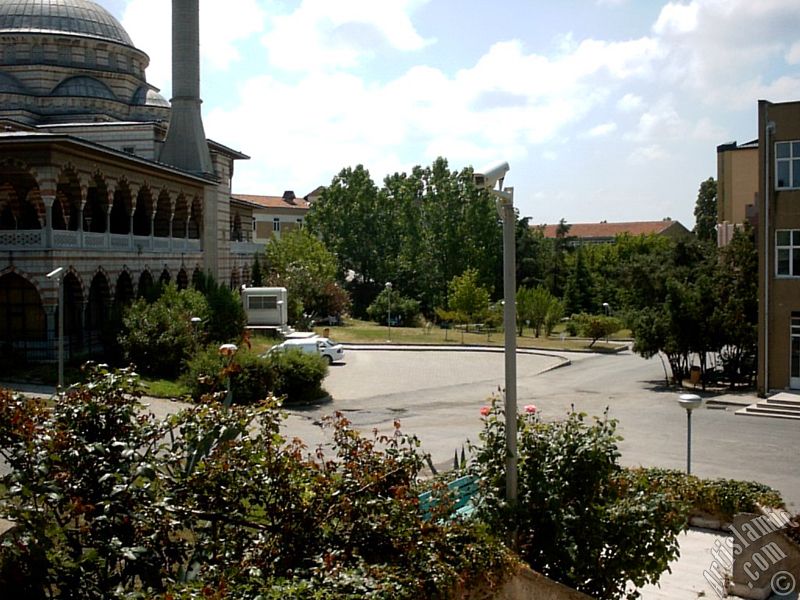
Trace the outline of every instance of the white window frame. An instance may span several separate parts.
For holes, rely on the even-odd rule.
[[[775,276],[782,278],[800,278],[800,229],[781,229],[775,231]],[[788,255],[788,269],[785,273],[780,270],[780,255],[782,251]],[[779,238],[781,233],[788,233],[789,239],[789,244],[779,244]],[[796,261],[794,255],[797,254]]]
[[[273,218],[273,232],[275,232],[279,233],[281,230],[281,222],[279,218]]]
[[[796,140],[775,142],[775,189],[779,190],[796,189],[800,189],[800,141]],[[788,181],[782,182],[779,178],[779,173],[781,166],[788,166]],[[780,153],[788,149],[788,155],[781,157]]]

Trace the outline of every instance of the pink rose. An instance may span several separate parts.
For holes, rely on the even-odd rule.
[[[483,406],[480,410],[480,414],[484,417],[490,416],[489,415],[491,411],[490,407],[486,406]]]
[[[535,405],[529,404],[524,407],[525,412],[529,414],[535,414],[538,410],[536,406]]]

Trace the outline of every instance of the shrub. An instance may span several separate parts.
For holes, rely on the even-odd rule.
[[[195,346],[197,333],[193,328],[191,317],[197,317],[207,322],[209,315],[209,307],[203,295],[194,290],[178,290],[173,283],[164,286],[162,295],[150,305],[143,299],[136,300],[126,311],[123,317],[123,330],[119,339],[126,360],[136,365],[141,372],[150,375],[168,377],[175,377],[182,369],[186,360]]]
[[[689,515],[708,515],[726,522],[731,522],[735,514],[742,512],[757,512],[758,505],[781,509],[784,505],[779,492],[761,483],[723,479],[702,479],[677,470],[654,468],[636,468],[623,471],[621,478],[634,488],[647,491],[657,490],[675,497],[677,501],[686,505]]]
[[[390,308],[393,324],[402,324],[413,325],[417,318],[420,308],[420,303],[416,300],[401,295],[398,291],[394,290],[390,291],[384,288],[367,309],[367,315],[371,320],[380,324],[386,325],[389,311]]]
[[[231,371],[231,389],[234,402],[238,404],[256,403],[265,399],[275,388],[275,373],[269,362],[246,349],[241,349],[236,353]],[[218,347],[214,344],[209,346],[198,352],[188,361],[186,373],[181,377],[182,381],[190,391],[191,396],[196,400],[207,394],[220,393],[227,389],[227,380],[223,373],[226,361],[220,356]]]
[[[276,396],[284,396],[286,403],[297,403],[312,402],[320,399],[326,394],[321,384],[328,372],[328,363],[322,356],[306,353],[296,349],[290,349],[285,351],[271,353],[265,359],[273,373],[274,381],[274,392]]]
[[[5,598],[71,598],[85,600],[149,598],[240,600],[247,598],[386,599],[447,598],[475,582],[496,584],[513,565],[508,552],[478,524],[456,521],[424,521],[418,509],[416,482],[423,464],[418,441],[395,430],[385,435],[362,438],[340,414],[326,422],[333,432],[330,447],[309,455],[299,440],[287,442],[280,434],[282,416],[273,403],[226,408],[220,403],[203,403],[160,422],[139,410],[141,390],[134,373],[93,370],[88,382],[56,396],[53,410],[0,390],[0,453],[11,469],[1,480],[12,492],[0,497],[0,514],[13,518],[18,526],[0,542],[0,583]]]
[[[231,388],[234,403],[241,404],[260,402],[270,393],[284,398],[284,402],[289,404],[317,401],[326,394],[322,383],[328,372],[328,362],[319,355],[304,353],[295,349],[274,353],[261,357],[245,349],[240,349],[234,356],[230,370]],[[206,394],[221,393],[226,390],[227,380],[223,372],[225,361],[220,355],[216,346],[209,346],[194,356],[188,363],[187,372],[182,379],[196,401]]]
[[[686,523],[684,507],[670,495],[654,489],[643,492],[622,483],[615,421],[605,419],[587,423],[584,414],[572,412],[562,421],[543,424],[535,413],[518,417],[518,449],[519,453],[518,502],[510,507],[504,499],[505,455],[505,430],[502,410],[495,399],[485,418],[481,436],[482,445],[476,448],[471,469],[480,479],[482,494],[478,511],[496,534],[511,535],[510,526],[515,527],[521,557],[534,569],[549,577],[596,598],[638,597],[638,592],[626,590],[631,582],[636,588],[656,581],[679,552],[677,536]]]
[[[578,329],[582,335],[591,339],[590,347],[594,345],[600,338],[607,337],[623,328],[621,321],[616,318],[602,315],[591,315],[582,313],[573,317],[573,321],[577,324]]]

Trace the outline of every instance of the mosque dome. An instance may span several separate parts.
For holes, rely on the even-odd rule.
[[[91,0],[0,0],[0,33],[53,33],[93,38],[117,43],[133,47],[133,42],[118,20],[105,9]]]

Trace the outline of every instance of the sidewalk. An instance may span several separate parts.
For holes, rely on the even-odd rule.
[[[679,535],[680,557],[670,565],[672,572],[664,572],[658,585],[649,585],[640,589],[643,600],[686,600],[700,598],[714,600],[721,597],[721,590],[705,579],[703,572],[709,568],[714,560],[711,552],[731,536],[723,532],[691,528]]]

